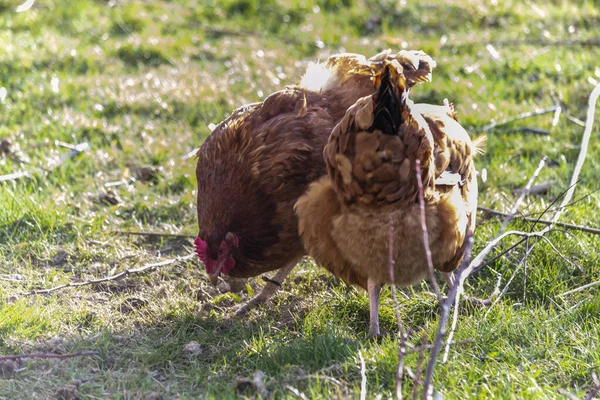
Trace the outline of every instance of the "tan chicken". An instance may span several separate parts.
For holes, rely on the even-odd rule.
[[[430,57],[421,52],[402,51],[396,54],[386,51],[369,60],[356,54],[344,54],[331,57],[325,63],[311,66],[300,84],[272,94],[262,102],[242,107],[217,126],[198,151],[197,171],[198,195],[197,201],[199,232],[195,242],[196,251],[212,281],[216,282],[220,274],[236,277],[253,277],[269,271],[280,269],[257,296],[238,312],[242,313],[255,303],[266,302],[305,253],[298,231],[298,222],[293,210],[294,204],[311,183],[326,173],[323,157],[323,149],[331,131],[355,101],[374,92],[373,74],[382,67],[382,60],[395,60],[405,67],[408,87],[429,79],[434,64]]]
[[[376,94],[358,100],[334,129],[324,150],[328,175],[315,182],[296,204],[300,233],[309,254],[321,265],[337,276],[368,291],[370,300],[370,336],[380,335],[378,316],[379,294],[383,284],[411,285],[426,277],[428,271],[422,233],[416,174],[416,160],[420,160],[426,211],[426,222],[434,268],[446,272],[454,271],[462,260],[467,232],[474,230],[477,201],[477,182],[473,158],[477,151],[476,146],[458,122],[452,107],[416,104],[409,100],[405,73],[402,66],[395,62],[383,61],[384,67],[377,79],[380,84]],[[394,282],[391,282],[388,264],[388,232],[391,220],[393,227]]]

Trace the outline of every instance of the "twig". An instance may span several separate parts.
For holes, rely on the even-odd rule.
[[[436,279],[429,242],[428,232],[426,222],[424,191],[421,174],[420,160],[417,158],[415,168],[418,187],[418,196],[420,208],[420,218],[423,240],[423,244],[425,251],[427,264],[432,285],[439,301],[441,301],[441,293],[438,285]]]
[[[297,389],[287,384],[283,386],[292,393],[299,398],[303,400],[308,400],[308,398],[305,394],[301,392]]]
[[[165,237],[186,238],[195,238],[195,235],[185,234],[164,233],[156,232],[131,231],[117,230],[113,231],[113,233],[123,235],[141,236],[156,237]]]
[[[27,358],[52,359],[59,359],[76,357],[85,356],[89,356],[98,355],[98,351],[80,351],[82,352],[69,353],[65,354],[43,353],[38,353],[18,355],[8,355],[0,356],[0,361],[9,360],[15,360]]]
[[[585,127],[585,123],[577,118],[576,118],[572,116],[567,114],[566,116],[567,120],[568,120],[582,127]]]
[[[600,391],[600,382],[595,372],[592,372],[592,378],[594,385],[589,391],[586,396],[583,400],[593,400],[595,397]]]
[[[433,348],[427,366],[424,387],[424,399],[428,400],[433,398],[433,374],[442,343],[443,338],[446,332],[445,328],[448,320],[450,310],[450,306],[454,301],[457,296],[459,296],[462,290],[463,283],[471,269],[470,256],[470,252],[474,242],[472,232],[468,231],[466,239],[465,254],[462,263],[457,272],[455,284],[451,289],[446,300],[441,303],[441,313]]]
[[[502,125],[522,119],[554,112],[557,110],[558,106],[554,105],[544,109],[527,112],[519,114],[517,116],[504,119],[497,122],[493,122],[481,128],[481,132],[487,132],[493,129],[498,126]]]
[[[515,216],[525,197],[526,197],[539,174],[545,165],[548,156],[543,156],[538,165],[538,166],[532,175],[511,209],[508,215],[500,229],[501,232],[505,231],[511,219]]]
[[[390,216],[388,236],[388,265],[391,282],[392,300],[393,298],[395,314],[398,326],[400,343],[399,347],[398,362],[396,377],[396,396],[398,400],[402,400],[402,382],[404,370],[404,359],[406,352],[406,336],[399,311],[399,305],[395,283],[393,248],[394,227]]]
[[[367,383],[366,370],[365,361],[362,355],[362,353],[359,349],[358,353],[360,364],[361,381],[360,398],[362,400],[366,400],[367,389],[366,385]]]
[[[565,196],[558,210],[555,214],[551,222],[556,223],[564,211],[564,206],[570,202],[574,192],[576,183],[579,181],[579,176],[587,155],[587,151],[592,130],[594,119],[595,108],[597,100],[600,95],[600,83],[595,86],[595,87],[591,93],[588,102],[588,107],[585,127],[581,143],[581,148],[579,154],[569,185],[570,187]]]
[[[502,40],[471,42],[468,41],[460,43],[454,43],[450,46],[443,46],[449,48],[479,46],[491,44],[498,47],[505,46],[533,45],[543,47],[549,47],[566,46],[570,47],[575,46],[600,46],[600,38],[590,38],[592,39],[570,40],[556,40],[554,41],[538,39],[520,39]]]
[[[413,385],[412,398],[414,400],[418,398],[418,389],[421,384],[421,380],[422,370],[424,360],[425,350],[429,346],[427,343],[427,336],[423,335],[422,345],[417,349],[419,354],[415,372],[415,377]]]
[[[515,215],[513,218],[519,219],[530,222],[536,223],[540,223],[546,225],[554,225],[563,227],[569,229],[595,234],[600,234],[600,229],[577,225],[568,223],[558,222],[554,222],[549,220],[527,217],[523,217]],[[478,210],[487,213],[499,216],[507,217],[509,214],[488,208],[484,207],[478,207]]]
[[[406,354],[410,354],[419,353],[425,350],[433,349],[434,345],[432,344],[425,344],[420,346],[419,347],[413,348],[407,351]],[[447,341],[443,343],[444,346],[451,345],[457,345],[470,344],[474,343],[474,339],[466,339],[468,340],[456,341]]]
[[[160,267],[173,264],[177,262],[184,261],[194,258],[195,254],[193,253],[186,256],[171,259],[156,263],[147,264],[137,269],[128,269],[120,273],[103,278],[96,279],[83,282],[71,282],[51,288],[19,293],[22,296],[28,296],[40,294],[47,294],[62,289],[70,287],[78,287],[116,280],[132,274],[137,274]]]
[[[517,127],[513,128],[507,128],[496,130],[496,132],[501,133],[532,133],[538,135],[548,136],[551,134],[549,130],[539,128],[529,127]]]
[[[559,295],[559,297],[567,296],[568,295],[582,291],[592,287],[600,285],[600,281],[596,281],[579,287],[578,288],[567,291]]]
[[[448,335],[447,342],[445,348],[444,354],[442,359],[442,363],[446,363],[448,359],[450,347],[450,344],[454,335],[457,326],[458,316],[459,307],[460,295],[457,295],[455,299],[453,312],[453,316],[450,331]]]
[[[302,375],[294,378],[281,381],[281,383],[287,383],[294,382],[311,379],[322,379],[332,383],[338,386],[345,386],[342,382],[337,379],[327,375],[317,374],[312,374],[308,375]]]
[[[30,175],[30,171],[21,171],[19,172],[13,173],[0,176],[0,182],[4,182],[11,181],[19,179],[23,177],[26,177]]]

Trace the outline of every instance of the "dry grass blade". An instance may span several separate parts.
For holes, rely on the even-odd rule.
[[[485,126],[481,129],[483,132],[487,132],[493,129],[498,126],[506,124],[514,121],[531,117],[545,114],[555,112],[559,107],[555,105],[544,109],[522,113],[514,117],[507,118],[500,121],[491,123]]]
[[[394,273],[393,244],[394,228],[390,217],[390,224],[388,234],[388,265],[390,277],[392,283],[391,285],[392,297],[394,304],[394,309],[399,331],[399,340],[400,344],[399,346],[398,363],[396,377],[396,395],[397,399],[402,399],[402,383],[404,368],[404,359],[406,352],[406,336],[399,311],[399,305],[397,297],[397,293],[395,284]]]
[[[156,237],[163,237],[186,238],[193,238],[197,237],[195,235],[187,234],[162,233],[158,232],[154,232],[132,231],[127,231],[117,230],[112,233],[123,235],[139,236]]]
[[[538,223],[546,225],[554,225],[562,227],[569,229],[576,230],[588,233],[596,234],[600,234],[600,229],[583,226],[572,224],[560,222],[555,222],[548,220],[536,218],[528,217],[516,216],[516,214],[513,218],[535,223]],[[506,217],[510,214],[484,207],[478,207],[478,210],[487,213],[494,215]]]
[[[156,263],[147,264],[139,268],[133,269],[128,269],[120,273],[106,277],[82,282],[71,282],[51,288],[19,293],[20,296],[28,296],[42,294],[48,294],[69,287],[78,287],[116,280],[134,274],[139,274],[160,267],[173,264],[177,262],[189,260],[195,257],[195,252],[186,256],[171,259]]]
[[[81,351],[81,352],[69,353],[64,354],[44,353],[23,354],[19,355],[8,355],[0,356],[0,361],[11,360],[15,360],[27,358],[50,359],[60,359],[78,357],[99,355],[97,351]]]
[[[575,293],[580,292],[584,290],[588,289],[592,287],[600,285],[600,281],[596,281],[579,287],[565,292],[559,295],[559,297],[561,297],[569,295]]]
[[[360,362],[361,383],[360,398],[362,400],[366,400],[367,390],[367,383],[366,370],[365,361],[363,357],[362,353],[359,349],[358,354]]]

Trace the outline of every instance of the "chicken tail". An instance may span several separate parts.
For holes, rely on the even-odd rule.
[[[386,60],[380,73],[375,76],[375,84],[377,88],[375,99],[376,106],[374,111],[373,122],[369,129],[370,132],[378,130],[387,135],[398,135],[399,128],[403,121],[402,112],[405,108],[408,97],[408,91],[406,85],[406,79],[402,72],[403,68],[396,60],[390,61]]]

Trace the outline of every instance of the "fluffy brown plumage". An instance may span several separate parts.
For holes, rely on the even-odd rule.
[[[294,204],[311,183],[326,173],[322,151],[334,126],[342,119],[348,107],[360,98],[374,93],[373,74],[381,68],[383,60],[396,60],[405,66],[411,85],[427,80],[435,63],[425,53],[403,51],[396,54],[386,51],[368,60],[359,55],[344,54],[331,57],[323,64],[311,65],[299,85],[272,94],[262,102],[248,105],[239,109],[215,128],[198,152],[197,176],[198,188],[198,215],[199,233],[196,241],[197,251],[213,281],[222,273],[235,277],[250,277],[285,267],[274,279],[281,281],[306,252],[298,235],[298,222],[293,210]],[[256,302],[267,300],[276,287],[260,294]]]
[[[315,182],[296,204],[300,231],[308,253],[321,265],[347,282],[368,289],[371,301],[370,335],[379,335],[377,312],[379,291],[383,284],[410,285],[424,278],[428,270],[422,238],[415,164],[420,159],[426,206],[426,220],[434,267],[442,271],[453,271],[462,260],[467,231],[475,229],[475,213],[477,205],[477,185],[473,160],[476,150],[467,133],[457,121],[455,113],[449,105],[439,106],[412,103],[408,98],[407,85],[402,66],[386,61],[384,69],[377,79],[380,87],[375,94],[358,100],[334,129],[324,152],[328,175]],[[394,227],[393,248],[395,282],[391,282],[388,267],[388,232],[390,220]]]

